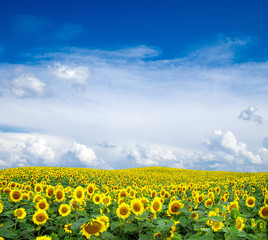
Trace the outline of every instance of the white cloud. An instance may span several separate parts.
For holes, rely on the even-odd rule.
[[[238,164],[259,164],[263,163],[259,155],[255,155],[247,149],[247,147],[245,143],[239,142],[231,131],[222,132],[221,130],[215,130],[213,134],[210,135],[208,139],[204,141],[205,144],[211,152],[215,153],[220,159],[219,154],[221,154],[224,159],[229,163]]]
[[[258,109],[253,106],[251,106],[241,112],[239,116],[239,118],[244,119],[242,120],[254,121],[258,122],[260,125],[262,122],[262,117],[258,115],[255,114],[257,110]]]
[[[97,166],[98,164],[97,158],[93,150],[82,144],[77,143],[73,143],[72,151],[78,159],[86,165],[89,166]]]
[[[49,135],[29,133],[0,133],[0,168],[4,168],[28,166],[45,166],[82,167],[110,168],[103,159],[98,159],[93,150],[89,147],[83,144],[69,141],[64,139]]]
[[[50,65],[49,70],[55,77],[59,79],[72,81],[72,82],[80,84],[85,84],[89,78],[90,74],[88,67],[82,66],[71,66],[59,63],[55,63],[52,68]]]
[[[13,94],[17,97],[21,98],[34,97],[40,97],[44,95],[44,93],[46,85],[45,83],[41,81],[33,75],[22,75],[12,80],[12,84],[11,82],[11,90]]]

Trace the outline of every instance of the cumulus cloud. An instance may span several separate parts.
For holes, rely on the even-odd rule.
[[[209,138],[204,141],[205,145],[207,146],[209,150],[217,155],[222,155],[225,160],[229,163],[242,164],[260,164],[263,162],[262,161],[259,155],[255,155],[247,149],[247,147],[245,143],[241,142],[239,142],[231,131],[222,132],[221,130],[215,130],[209,137]]]
[[[133,162],[135,166],[158,166],[156,165],[163,166],[168,166],[172,165],[177,164],[176,167],[177,165],[182,163],[177,158],[176,153],[169,149],[157,146],[147,145],[142,144],[138,144],[134,147],[129,147],[125,146],[123,149],[122,154],[126,154],[127,158]]]
[[[20,76],[14,79],[13,80],[11,83],[11,91],[15,96],[20,98],[35,97],[40,97],[44,95],[46,84],[33,75],[20,75]]]
[[[74,167],[84,167],[105,168],[109,168],[105,161],[98,159],[94,151],[89,146],[76,142],[72,142],[53,136],[28,133],[0,133],[0,168],[20,167],[29,166],[51,166]]]
[[[88,67],[82,66],[71,66],[59,63],[55,63],[54,65],[49,67],[49,70],[55,77],[59,79],[72,81],[72,82],[80,84],[85,84],[89,78],[90,74]]]
[[[251,106],[241,112],[239,116],[239,118],[243,119],[244,120],[251,121],[255,121],[259,123],[260,125],[262,122],[262,117],[258,115],[255,114],[257,110],[258,109],[253,106]]]
[[[73,143],[72,149],[71,150],[77,158],[87,166],[94,166],[94,167],[98,165],[97,157],[96,156],[93,150],[89,148],[85,145],[77,143]]]

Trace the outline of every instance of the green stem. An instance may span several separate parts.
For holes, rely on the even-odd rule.
[[[17,218],[15,221],[14,231],[15,233],[17,222]]]

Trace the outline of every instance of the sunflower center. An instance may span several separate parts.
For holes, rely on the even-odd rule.
[[[47,206],[46,205],[44,202],[41,202],[39,205],[40,208],[43,209]]]
[[[40,192],[41,190],[40,186],[39,185],[36,189],[37,192]]]
[[[268,207],[265,207],[262,211],[263,216],[268,216]]]
[[[122,215],[126,215],[128,213],[128,209],[126,207],[122,207],[120,210],[120,214]]]
[[[57,193],[57,198],[60,199],[64,196],[63,195],[61,191],[60,191],[58,192]]]
[[[108,203],[109,201],[109,199],[108,198],[104,198],[103,201],[103,203]]]
[[[254,203],[254,202],[251,198],[248,202],[249,205],[253,205]]]
[[[101,229],[101,224],[97,222],[93,221],[95,222],[90,223],[85,226],[85,231],[90,234],[94,234],[98,233]]]
[[[62,210],[63,213],[65,213],[69,210],[65,207],[63,207]]]
[[[49,189],[48,191],[48,195],[51,196],[53,195],[53,189]]]
[[[93,188],[91,187],[89,187],[88,190],[89,193],[92,193],[93,192]]]
[[[179,210],[180,206],[178,203],[174,203],[171,207],[172,212],[177,212]]]
[[[80,191],[77,192],[77,197],[80,198],[82,197],[82,192]]]
[[[133,207],[134,210],[138,212],[139,210],[140,212],[140,205],[139,204],[135,204]]]
[[[16,191],[13,193],[13,198],[15,199],[19,199],[21,195],[20,192]]]
[[[220,226],[220,222],[216,221],[213,221],[213,225],[215,228],[219,228]]]
[[[242,224],[239,220],[237,223],[237,228],[240,229],[242,225]]]
[[[156,201],[153,205],[153,209],[157,211],[160,207],[160,204],[157,202]]]
[[[18,217],[22,216],[22,211],[18,210],[20,211],[17,211],[17,215]]]
[[[71,230],[71,225],[70,223],[67,227],[68,230]]]
[[[43,222],[45,219],[45,218],[44,214],[40,213],[36,216],[36,220],[39,222]]]

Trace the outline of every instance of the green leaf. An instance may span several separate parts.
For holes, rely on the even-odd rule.
[[[127,224],[124,230],[124,233],[132,233],[136,231],[137,231],[138,227],[136,225],[132,224]]]
[[[213,216],[209,217],[210,220],[215,221],[223,221],[224,219],[224,217],[222,216]]]
[[[3,226],[0,230],[0,236],[6,238],[17,239],[17,235],[12,232],[13,231],[7,230],[8,229],[3,230]]]
[[[231,226],[229,230],[231,235],[232,235],[232,237],[236,238],[238,235],[238,230],[235,226]]]
[[[188,222],[185,216],[181,216],[179,219],[180,223],[183,227],[186,227],[188,223]]]
[[[120,226],[120,222],[118,221],[114,221],[116,222],[112,222],[110,226],[110,228],[112,231],[118,227]]]
[[[104,239],[111,240],[115,239],[115,236],[109,232],[105,232],[101,234],[102,238]]]
[[[89,219],[87,218],[81,218],[76,221],[76,222],[72,224],[71,229],[73,232],[78,232],[82,224],[88,222]]]

